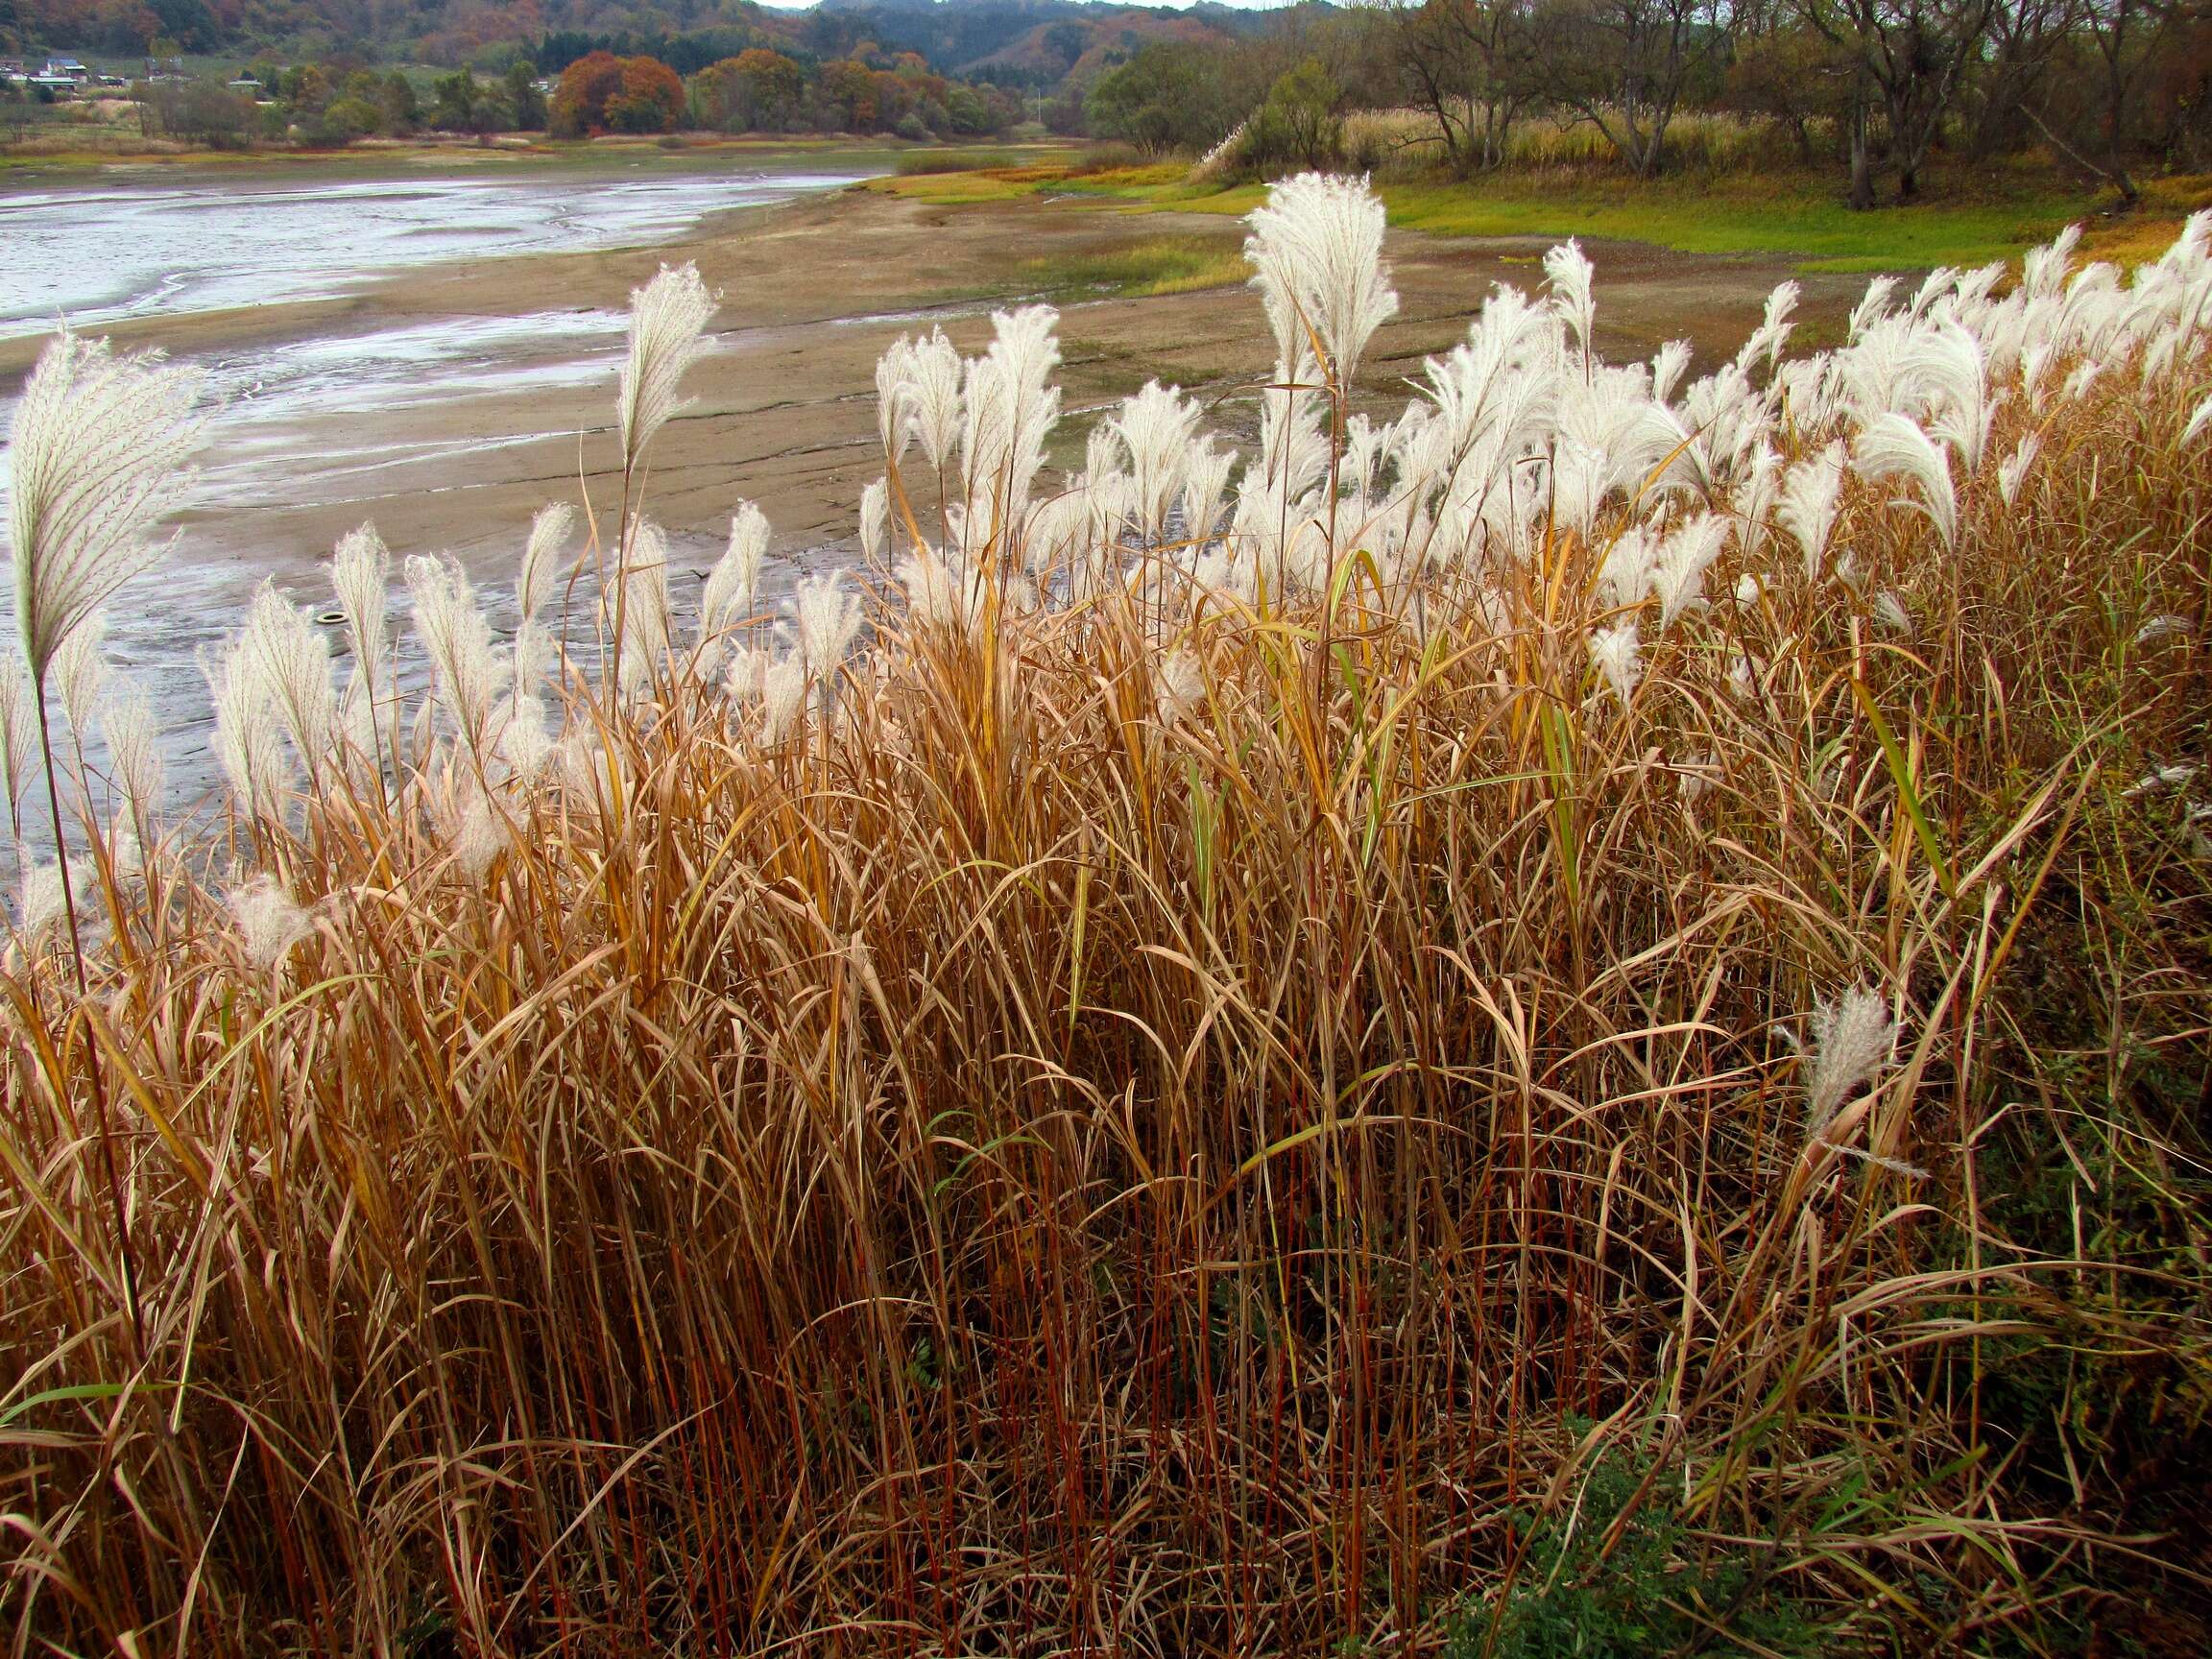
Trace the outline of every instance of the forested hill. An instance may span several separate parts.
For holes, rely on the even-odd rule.
[[[20,50],[70,48],[122,54],[140,52],[158,37],[176,41],[185,52],[249,57],[266,52],[317,60],[349,54],[373,60],[490,65],[517,52],[564,59],[599,45],[654,53],[683,68],[691,57],[703,63],[754,44],[833,58],[870,41],[885,51],[917,53],[942,73],[983,67],[998,81],[1053,87],[1074,70],[1154,40],[1221,41],[1262,25],[1266,14],[1206,3],[1188,10],[1122,6],[1104,0],[828,0],[806,11],[780,10],[742,0],[0,0],[0,46]]]

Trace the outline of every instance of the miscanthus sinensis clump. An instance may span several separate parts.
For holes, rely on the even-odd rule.
[[[2092,383],[2060,374],[2083,364],[2159,384],[2200,372],[2212,302],[2205,216],[2133,274],[2071,264],[2071,240],[2036,252],[2009,290],[1997,267],[1869,283],[1839,349],[1791,356],[1797,285],[1780,284],[1740,352],[1697,377],[1679,341],[1643,362],[1608,363],[1596,349],[1599,272],[1572,242],[1546,257],[1541,296],[1500,285],[1395,416],[1347,404],[1376,334],[1396,314],[1379,202],[1360,180],[1306,174],[1272,186],[1246,245],[1279,360],[1253,368],[1253,446],[1208,430],[1200,402],[1153,381],[1095,422],[1078,470],[1048,480],[1045,457],[1061,415],[1057,314],[1043,305],[1001,311],[970,357],[941,329],[893,345],[877,372],[882,474],[860,493],[857,533],[869,563],[919,631],[1004,655],[1022,630],[1113,600],[1134,606],[1166,659],[1148,702],[1161,721],[1188,719],[1199,684],[1190,632],[1208,616],[1262,615],[1357,589],[1371,616],[1422,641],[1458,618],[1496,637],[1537,624],[1571,640],[1572,697],[1595,719],[1650,719],[1649,682],[1710,656],[1717,694],[1755,707],[1776,645],[1731,638],[1733,629],[1815,591],[1872,634],[1910,643],[1942,599],[1835,552],[1855,513],[1919,521],[1936,565],[1968,554],[1974,498],[2016,502],[2034,488],[2049,421],[1993,454],[1995,421],[2029,396],[2048,414]],[[643,511],[643,449],[675,410],[715,301],[688,266],[639,287],[615,395],[625,501],[579,545],[577,515],[556,503],[530,525],[513,588],[518,626],[503,642],[461,565],[419,554],[405,561],[411,653],[428,671],[428,697],[412,696],[387,623],[392,561],[370,525],[341,540],[330,565],[353,665],[341,688],[319,633],[289,599],[265,589],[231,645],[208,659],[218,755],[241,813],[275,824],[325,780],[416,791],[478,869],[486,836],[455,830],[482,804],[513,819],[528,796],[615,774],[576,755],[612,756],[600,730],[707,687],[749,737],[780,742],[802,725],[812,686],[833,721],[839,683],[868,684],[898,637],[876,626],[850,573],[809,576],[777,619],[760,602],[773,528],[756,505],[739,506],[684,632],[666,536]],[[114,586],[152,557],[145,530],[191,437],[188,377],[64,334],[34,375],[10,458],[28,676],[0,680],[0,756],[13,809],[30,785],[39,676]],[[159,788],[135,704],[124,704],[117,785],[139,832]],[[81,646],[69,673],[72,725],[96,721],[100,655]],[[80,509],[88,456],[108,491],[98,515]],[[2176,441],[2200,436],[2201,406]],[[597,646],[577,657],[574,625]]]

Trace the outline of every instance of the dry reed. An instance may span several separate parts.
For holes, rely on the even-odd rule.
[[[510,757],[491,732],[508,690],[437,568],[420,586],[450,608],[436,716],[400,709],[387,663],[366,726],[271,794],[252,781],[222,847],[148,842],[142,873],[99,860],[108,929],[81,998],[52,933],[18,939],[5,980],[0,1617],[17,1652],[1313,1653],[1344,1638],[1421,1650],[1521,1572],[1525,1514],[1572,1515],[1595,1457],[1626,1447],[1647,1472],[1631,1504],[1679,1516],[1699,1551],[1745,1551],[1831,1635],[1943,1648],[2109,1573],[2171,1571],[2128,1506],[2138,1435],[2197,1430],[2208,1397],[2202,1182],[2208,861],[2188,768],[2201,752],[2210,469],[2180,435],[2205,373],[2195,319],[2173,344],[2038,317],[2062,355],[2107,365],[2071,399],[2053,362],[2004,368],[1982,467],[1957,468],[1948,536],[1917,483],[1839,472],[1821,519],[1825,435],[1894,416],[1756,353],[1741,396],[1702,380],[1674,403],[1679,429],[1648,440],[1553,412],[1502,452],[1537,499],[1431,558],[1448,504],[1407,503],[1418,421],[1389,437],[1344,414],[1351,363],[1279,366],[1241,492],[1210,461],[1170,529],[1100,439],[1086,478],[1028,502],[1044,347],[1029,318],[969,368],[970,445],[936,468],[889,421],[890,485],[871,497],[916,608],[873,601],[862,649],[828,589],[782,655],[749,614],[703,661],[658,642],[627,690],[556,665],[557,743]],[[116,1115],[145,1331],[130,1333],[88,1101],[96,1063]],[[1526,359],[1565,386],[1612,373],[1564,345],[1580,277],[1566,257]],[[1909,313],[1913,340],[1997,302],[1970,279]],[[1997,465],[2032,433],[2041,451],[2001,495]],[[1933,427],[1963,408],[1926,388],[1903,400]],[[2084,308],[2045,268],[2021,293]],[[1185,421],[1157,392],[1130,422]],[[1784,467],[1801,512],[1769,521]]]

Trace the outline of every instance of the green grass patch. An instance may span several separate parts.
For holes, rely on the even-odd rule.
[[[1388,182],[1378,185],[1394,227],[1448,236],[1559,238],[1572,235],[1649,243],[1681,252],[1791,257],[1803,270],[1851,272],[2010,261],[2070,222],[2096,214],[2103,204],[2091,193],[2060,189],[2043,179],[1971,177],[1962,172],[1936,178],[1922,203],[1854,212],[1840,200],[1839,181],[1827,176],[1789,173],[1715,179],[1686,175],[1647,181],[1611,174],[1507,174],[1471,182]],[[881,180],[876,186],[948,206],[1011,200],[1031,195],[1087,199],[1126,211],[1171,210],[1239,216],[1263,201],[1264,186],[1192,184],[1180,162],[1075,173],[1048,165],[996,169],[985,173]],[[2171,240],[2161,202],[2146,202],[2161,223],[2150,241]]]
[[[1937,200],[1856,213],[1820,180],[1794,179],[1747,179],[1716,183],[1698,180],[1587,180],[1562,184],[1503,177],[1474,184],[1397,184],[1382,189],[1393,225],[1440,234],[1485,237],[1575,235],[1648,242],[1686,253],[1795,255],[1806,270],[1849,271],[1979,264],[2012,258],[2095,208],[2093,198],[2053,189],[2008,192],[1977,200]]]
[[[1233,240],[1185,236],[1154,238],[1118,248],[1033,258],[1022,263],[1022,286],[1051,293],[1100,292],[1136,297],[1170,295],[1241,283],[1250,274],[1238,243]]]

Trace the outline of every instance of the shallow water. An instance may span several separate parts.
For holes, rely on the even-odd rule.
[[[0,337],[45,331],[62,310],[74,324],[339,294],[411,265],[450,258],[648,244],[685,234],[709,214],[844,185],[854,174],[791,172],[766,175],[421,180],[312,186],[74,191],[0,198]],[[230,514],[287,501],[339,502],[377,494],[396,471],[426,457],[529,442],[543,433],[502,433],[456,445],[345,437],[348,418],[474,397],[605,382],[611,398],[627,321],[620,311],[581,309],[517,317],[448,317],[180,357],[202,370],[210,416],[195,485],[179,506],[219,506]],[[233,629],[263,571],[249,563],[202,556],[188,528],[158,571],[132,584],[111,604],[106,652],[111,669],[147,685],[162,723],[172,807],[205,800],[220,779],[209,744],[212,723],[197,656]],[[720,550],[704,537],[674,537],[672,585],[680,615],[697,602],[694,570]],[[0,628],[13,635],[12,583],[0,584]],[[325,602],[320,582],[292,581],[297,601]],[[50,849],[51,834],[26,824],[25,842]],[[13,398],[0,399],[0,433],[12,427]],[[395,581],[394,613],[403,625],[407,597]],[[767,585],[779,598],[791,573],[773,571]],[[496,621],[505,595],[485,594]],[[326,631],[342,653],[342,628]],[[8,482],[0,469],[0,516]]]
[[[327,183],[206,184],[44,191],[0,196],[0,339],[46,332],[63,316],[80,327],[141,316],[332,297],[395,270],[449,259],[642,245],[677,237],[709,214],[843,185],[861,174],[784,171],[748,174],[667,173],[429,178]]]

